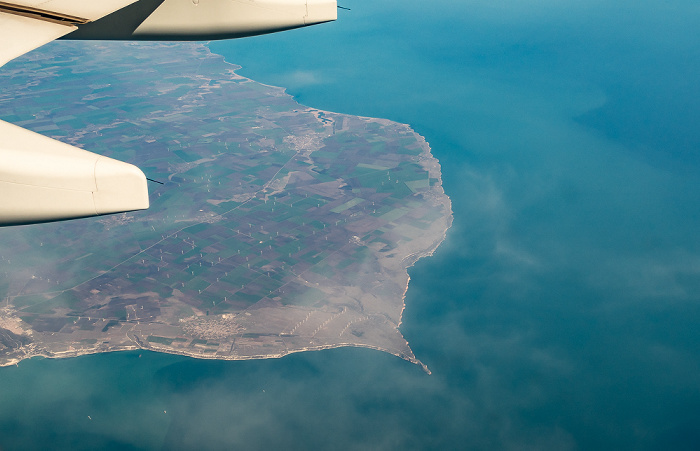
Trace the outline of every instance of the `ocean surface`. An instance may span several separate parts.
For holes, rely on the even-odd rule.
[[[344,349],[296,354],[277,360],[230,362],[204,361],[146,352],[111,353],[64,360],[34,359],[0,370],[0,449],[443,449],[697,449],[700,444],[700,331],[700,115],[700,7],[692,1],[489,1],[343,0],[338,22],[280,34],[209,44],[210,49],[243,68],[238,72],[259,82],[282,86],[302,104],[338,112],[391,119],[409,124],[426,137],[443,168],[444,188],[453,201],[455,223],[435,255],[413,266],[401,331],[432,374],[395,357],[371,350]]]

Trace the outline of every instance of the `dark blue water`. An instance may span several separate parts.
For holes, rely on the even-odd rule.
[[[370,350],[346,349],[292,355],[280,360],[241,362],[201,361],[149,353],[115,353],[60,361],[34,360],[0,371],[0,445],[5,448],[131,449],[697,449],[700,439],[700,247],[697,232],[700,228],[700,35],[695,31],[700,9],[691,1],[551,2],[347,1],[338,22],[277,35],[211,44],[210,49],[243,66],[242,74],[264,83],[283,86],[303,104],[344,113],[383,117],[412,124],[429,142],[443,165],[444,187],[453,201],[456,222],[435,257],[421,261],[413,268],[402,330],[417,356],[433,370],[432,376],[397,358]]]

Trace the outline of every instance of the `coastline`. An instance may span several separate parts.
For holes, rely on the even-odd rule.
[[[247,353],[232,353],[237,339],[240,343],[246,334],[233,338],[230,346],[231,354],[225,355],[217,351],[165,346],[148,341],[149,333],[144,332],[145,323],[124,321],[119,327],[123,337],[111,336],[109,345],[75,347],[76,343],[66,343],[53,349],[42,347],[41,340],[16,350],[24,355],[8,358],[1,366],[16,364],[23,359],[38,356],[49,358],[63,358],[98,353],[125,350],[145,349],[198,358],[229,360],[239,360],[279,358],[292,353],[346,347],[361,347],[383,351],[419,365],[430,375],[430,370],[414,356],[408,344],[399,330],[406,305],[406,296],[410,283],[409,269],[421,258],[431,256],[445,239],[453,219],[450,198],[443,192],[440,162],[433,156],[428,142],[407,124],[401,124],[387,119],[353,116],[316,109],[299,104],[282,88],[262,84],[236,73],[242,67],[225,61],[224,57],[212,53],[206,45],[198,44],[196,50],[204,49],[210,56],[224,61],[231,79],[264,86],[273,91],[273,96],[289,97],[302,112],[312,112],[323,126],[321,145],[331,134],[327,120],[340,120],[346,128],[350,122],[378,123],[383,127],[395,127],[411,135],[421,149],[417,162],[436,181],[430,189],[429,202],[441,206],[445,214],[435,220],[419,239],[410,240],[402,247],[395,248],[398,255],[385,256],[380,248],[374,250],[382,269],[380,279],[393,280],[398,289],[396,301],[381,301],[390,303],[371,306],[369,313],[363,313],[367,318],[350,319],[342,333],[351,325],[364,320],[354,341],[343,341],[327,342],[328,338],[316,337],[317,333],[331,321],[347,311],[330,308],[321,312],[323,320],[313,334],[311,343],[302,347],[297,339],[282,333],[277,334],[278,341],[286,340],[284,346],[266,353],[255,353],[253,348]],[[262,313],[258,324],[237,316],[237,326],[251,333],[246,335],[275,336],[262,323],[265,317]],[[373,332],[367,323],[381,330],[394,330],[395,337],[388,341],[392,346],[374,345],[364,334]],[[398,310],[394,318],[385,310],[395,302]],[[264,309],[245,311],[246,315],[256,315]],[[302,314],[307,312],[286,309],[287,313]],[[330,297],[335,289],[330,287],[326,291]],[[317,148],[309,151],[307,156],[312,157]],[[43,335],[35,333],[31,335],[35,340]],[[134,331],[137,325],[142,326],[139,333]],[[337,131],[333,122],[333,134]],[[51,340],[56,340],[52,332]],[[306,285],[312,286],[313,280]],[[366,293],[371,295],[371,289]]]

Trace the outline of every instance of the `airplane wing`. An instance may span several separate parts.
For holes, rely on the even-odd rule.
[[[235,38],[275,32],[336,20],[336,0],[13,0],[9,2],[0,1],[0,66],[40,46],[57,39],[202,40]],[[149,207],[147,183],[144,173],[135,166],[62,143],[0,120],[0,226],[53,221],[144,209]]]
[[[145,176],[137,167],[74,147],[4,122],[0,120],[0,225],[9,225],[51,221],[148,208],[149,202]],[[78,25],[97,20],[136,1],[130,0],[73,1],[69,0],[17,0],[11,4],[0,1],[0,66],[17,57],[51,41],[76,30]]]
[[[0,5],[0,42],[4,43],[0,50],[0,67],[11,60],[49,42],[75,30],[78,27],[68,24],[62,24],[9,13],[3,11]]]
[[[76,30],[78,25],[84,24],[95,21],[126,6],[137,0],[101,0],[97,1],[65,0],[15,0],[11,3],[0,1],[0,40],[3,44],[0,48],[0,66],[21,55]]]

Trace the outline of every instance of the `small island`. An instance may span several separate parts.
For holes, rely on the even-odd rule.
[[[384,351],[421,365],[399,330],[409,278],[407,271],[418,259],[432,254],[444,239],[452,220],[451,204],[442,187],[440,164],[432,155],[428,143],[408,126],[387,120],[338,114],[300,105],[281,88],[261,84],[236,74],[238,68],[198,43],[59,43],[44,47],[3,67],[0,77],[0,118],[65,142],[138,165],[149,178],[163,183],[151,185],[151,208],[145,211],[56,223],[0,229],[0,365],[10,365],[35,355],[55,358],[122,350],[145,349],[202,358],[235,360],[278,357],[297,352],[348,346],[366,347]]]

